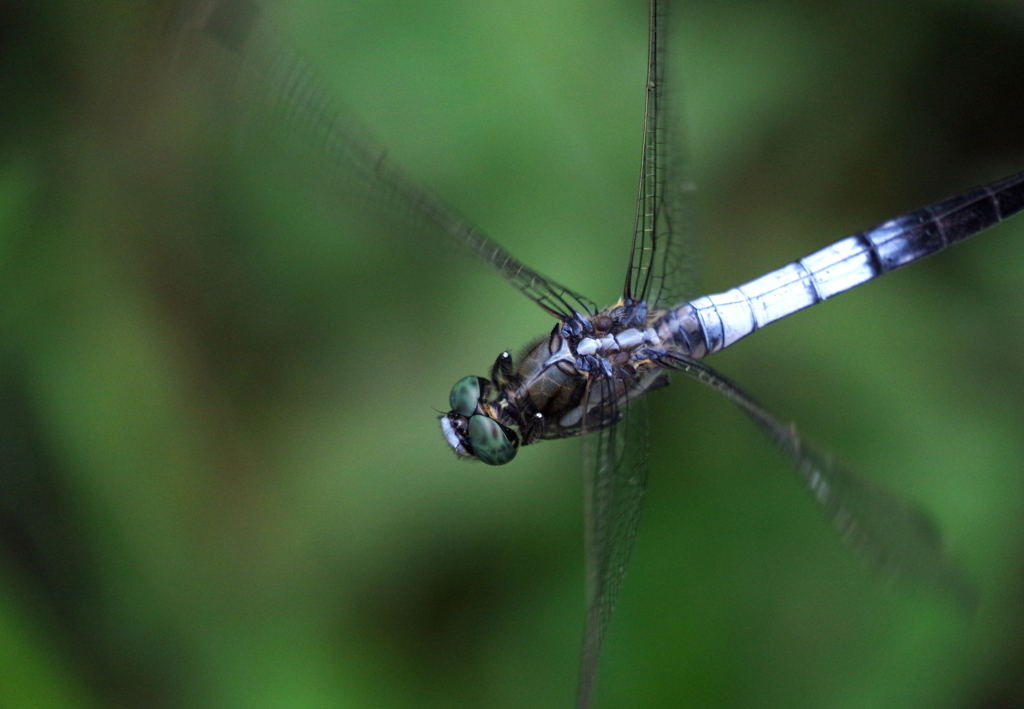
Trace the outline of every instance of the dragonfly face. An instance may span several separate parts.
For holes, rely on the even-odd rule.
[[[475,376],[467,376],[455,384],[450,395],[450,405],[452,410],[440,418],[443,435],[456,454],[464,457],[475,458],[489,465],[504,465],[515,457],[519,444],[519,436],[510,428],[501,423],[486,412],[493,407],[486,400],[486,393],[493,388],[489,380]]]

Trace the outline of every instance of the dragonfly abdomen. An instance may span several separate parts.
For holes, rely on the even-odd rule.
[[[772,322],[944,249],[993,225],[1024,208],[1024,177],[1022,173],[992,184],[967,191],[932,205],[905,214],[864,232],[848,237],[748,283],[723,293],[704,296],[672,309],[653,324],[660,339],[673,342],[689,356],[699,358],[718,351]]]

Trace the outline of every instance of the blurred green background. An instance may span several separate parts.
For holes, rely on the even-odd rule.
[[[171,2],[12,0],[0,4],[0,707],[571,707],[584,613],[579,442],[559,441],[524,449],[512,465],[497,469],[456,461],[436,429],[452,383],[549,329],[551,320],[469,256],[359,206],[358,192],[337,194],[284,145],[234,154],[230,132],[168,69],[160,38]],[[774,411],[858,469],[930,509],[983,596],[973,623],[930,590],[889,586],[844,549],[772,446],[728,402],[683,379],[652,396],[652,475],[646,516],[604,651],[597,707],[1024,707],[1024,221],[1013,220],[945,253],[777,324],[711,360]],[[702,274],[693,293],[722,291],[851,233],[955,192],[1024,169],[1024,12],[1018,3],[991,1],[848,2],[676,2],[673,70],[682,87],[691,166],[698,185]],[[390,156],[534,267],[605,305],[618,297],[631,233],[643,110],[646,13],[644,0],[431,0],[295,0],[275,6],[276,22],[391,150]]]

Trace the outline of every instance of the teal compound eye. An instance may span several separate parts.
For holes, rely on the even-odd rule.
[[[469,420],[468,433],[473,455],[482,462],[489,465],[504,465],[513,459],[517,453],[518,439],[513,431],[502,426],[496,421],[486,416],[480,415],[474,415]]]
[[[467,376],[457,382],[452,389],[449,399],[451,410],[468,418],[475,414],[483,391],[482,378],[475,376]]]

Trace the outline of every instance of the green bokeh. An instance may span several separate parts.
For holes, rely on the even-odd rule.
[[[461,463],[446,449],[435,421],[453,383],[550,328],[550,319],[477,262],[399,220],[360,210],[359,191],[318,175],[301,148],[252,140],[238,157],[227,125],[168,69],[159,38],[171,3],[46,1],[0,5],[0,705],[7,707],[571,707],[583,614],[582,512],[577,441],[530,446],[504,469]],[[764,330],[711,361],[777,413],[856,468],[930,509],[983,595],[973,623],[935,593],[874,578],[841,545],[771,445],[727,401],[684,380],[652,395],[652,471],[648,508],[602,660],[597,707],[957,707],[1022,705],[1024,428],[1024,226],[1012,220],[957,248]],[[676,3],[673,69],[686,107],[690,162],[699,188],[701,292],[719,292],[893,215],[1024,168],[1024,23],[1010,2],[703,2]],[[274,7],[275,21],[407,170],[535,268],[605,304],[618,296],[631,232],[643,110],[646,9],[642,0],[547,0],[543,2],[294,0]]]

